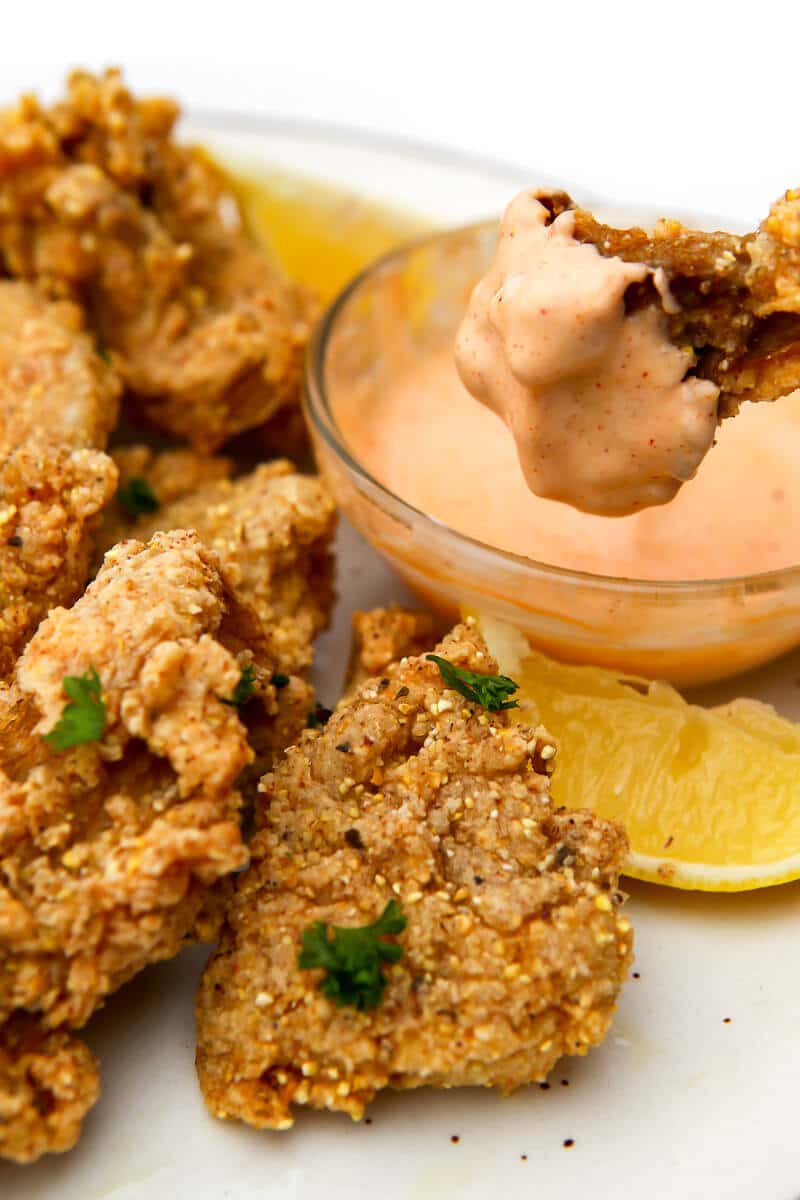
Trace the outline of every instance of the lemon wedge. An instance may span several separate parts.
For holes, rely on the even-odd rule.
[[[558,740],[559,750],[552,791],[556,803],[571,807],[587,807],[624,825],[632,847],[625,873],[633,877],[679,888],[712,891],[744,891],[800,878],[800,727],[781,717],[772,707],[750,698],[709,709],[687,703],[673,687],[595,667],[564,665],[532,650],[520,632],[489,617],[479,617],[485,638],[502,671],[520,682],[520,718],[531,721],[532,711]]]
[[[263,169],[257,173],[234,171],[231,180],[246,227],[257,242],[273,256],[288,275],[314,289],[323,301],[329,300],[367,264],[394,247],[431,230],[431,222],[409,212],[371,202],[350,192],[301,176],[275,170]]]

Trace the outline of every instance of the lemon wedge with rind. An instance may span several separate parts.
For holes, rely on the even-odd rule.
[[[520,682],[521,714],[530,721],[531,709],[560,743],[552,790],[555,803],[592,809],[625,825],[632,846],[625,873],[636,878],[686,889],[722,892],[751,890],[800,878],[800,728],[760,701],[744,699],[709,709],[690,704],[671,686],[599,668],[561,664],[530,648],[520,632],[489,617],[478,617],[485,637],[501,671]]]

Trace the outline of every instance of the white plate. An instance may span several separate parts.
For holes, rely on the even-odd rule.
[[[27,1168],[0,1167],[0,1196],[12,1200],[230,1200],[370,1197],[379,1200],[533,1195],[549,1200],[613,1196],[621,1200],[796,1200],[800,1194],[800,1140],[797,1134],[798,1048],[797,1015],[800,994],[800,885],[740,896],[692,895],[634,883],[629,909],[636,931],[637,974],[624,988],[615,1024],[605,1044],[586,1059],[564,1061],[553,1073],[548,1091],[535,1086],[506,1099],[486,1090],[385,1094],[370,1109],[371,1124],[355,1125],[342,1115],[300,1113],[293,1132],[268,1134],[208,1117],[195,1081],[193,995],[207,950],[195,948],[168,964],[149,969],[110,1001],[85,1032],[102,1063],[103,1093],[74,1152]],[[339,131],[252,122],[219,123],[204,119],[191,130],[229,156],[283,166],[426,212],[433,220],[457,223],[498,211],[517,187],[549,179],[425,149],[350,137]],[[402,590],[368,547],[348,528],[340,535],[340,600],[332,630],[321,639],[316,676],[323,700],[335,698],[348,650],[350,610],[403,597]],[[800,716],[800,658],[760,674],[757,688]]]

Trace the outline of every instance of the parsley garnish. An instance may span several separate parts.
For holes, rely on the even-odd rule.
[[[59,752],[81,744],[100,740],[105,730],[106,718],[106,709],[102,696],[101,680],[95,668],[91,666],[84,676],[67,676],[63,677],[63,688],[69,700],[65,706],[61,717],[51,731],[42,739]]]
[[[230,698],[218,697],[223,704],[238,707],[243,707],[250,701],[253,695],[256,673],[253,664],[247,664],[243,668],[239,679]]]
[[[290,682],[290,677],[285,674],[276,672],[271,676],[270,683],[278,690],[282,689],[288,686]]]
[[[322,728],[332,716],[332,711],[318,702],[308,713],[306,722],[307,728],[314,729]]]
[[[319,986],[323,994],[340,1006],[351,1005],[362,1011],[376,1007],[381,1003],[386,983],[381,963],[400,961],[404,949],[396,943],[380,940],[386,935],[402,933],[408,923],[398,902],[392,898],[375,922],[366,926],[352,928],[329,926],[326,922],[318,921],[304,931],[298,962],[301,969],[324,968],[326,976]]]
[[[160,504],[147,480],[141,477],[132,477],[126,486],[119,488],[117,492],[117,502],[129,516],[138,516],[152,513],[160,509]]]
[[[518,701],[508,699],[520,686],[508,677],[501,675],[483,675],[460,668],[442,657],[432,654],[427,654],[426,659],[436,664],[445,683],[467,699],[482,706],[489,711],[501,711],[518,707]]]

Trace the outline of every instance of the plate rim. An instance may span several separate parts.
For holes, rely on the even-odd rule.
[[[181,120],[190,125],[198,124],[222,134],[240,131],[265,134],[272,133],[294,137],[313,137],[395,154],[406,159],[424,159],[439,166],[462,166],[496,175],[504,174],[517,178],[522,185],[530,176],[529,168],[492,156],[450,147],[440,143],[348,123],[298,117],[287,114],[264,114],[251,109],[222,109],[188,104],[182,111]]]
[[[424,160],[432,165],[447,168],[460,167],[493,176],[497,181],[504,176],[524,188],[537,178],[545,185],[556,186],[578,196],[582,206],[621,211],[626,209],[658,212],[695,228],[715,226],[718,230],[743,231],[741,219],[700,208],[690,210],[655,200],[626,204],[625,199],[596,190],[573,178],[558,179],[546,167],[527,166],[509,160],[459,148],[450,147],[443,143],[349,123],[277,113],[261,113],[254,109],[222,108],[188,103],[180,109],[179,126],[197,126],[222,135],[240,132],[301,138],[320,138],[346,146],[392,154],[407,161]]]

